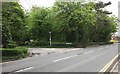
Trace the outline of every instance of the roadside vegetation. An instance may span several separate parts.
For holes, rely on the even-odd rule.
[[[13,48],[4,48],[0,49],[0,53],[2,49],[2,61],[0,62],[11,61],[12,61],[20,59],[27,57],[28,57],[28,49],[25,47],[17,47]]]
[[[114,34],[117,30],[117,18],[114,16],[110,16],[111,12],[104,10],[105,7],[111,4],[110,2],[106,3],[100,2],[96,3],[92,2],[87,3],[73,2],[70,3],[66,2],[56,2],[52,8],[36,7],[35,5],[28,14],[28,17],[26,21],[28,22],[28,23],[27,27],[30,35],[30,40],[32,40],[33,44],[37,43],[37,46],[44,44],[49,45],[49,32],[51,32],[52,40],[53,47],[55,42],[60,44],[61,42],[64,43],[64,42],[68,43],[72,43],[74,47],[86,47],[92,44],[102,44],[109,43],[110,40],[113,33]]]
[[[72,2],[68,3],[66,2],[62,2],[56,1],[52,8],[48,8],[33,6],[30,12],[25,12],[21,5],[20,5],[16,2],[3,2],[2,5],[3,10],[2,11],[2,52],[3,60],[15,58],[16,59],[25,57],[28,55],[27,50],[27,48],[21,47],[18,46],[28,46],[35,47],[33,46],[39,47],[86,47],[90,45],[103,44],[109,44],[110,39],[111,41],[111,37],[116,31],[117,33],[117,19],[115,16],[111,16],[112,13],[108,11],[107,11],[103,9],[112,3],[110,2],[106,3],[100,2],[96,3],[92,2],[85,3],[77,2]],[[50,32],[51,34],[51,46],[49,44],[50,36]]]

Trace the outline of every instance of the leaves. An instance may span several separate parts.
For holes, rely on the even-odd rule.
[[[17,42],[19,44],[20,41],[24,41],[21,39],[25,37],[23,35],[25,31],[24,25],[25,27],[24,16],[24,12],[20,5],[16,2],[2,2],[2,8],[3,6],[2,15],[2,33],[3,47],[7,47],[7,43],[8,45],[9,41],[13,41],[12,40]]]
[[[52,29],[52,27],[50,19],[51,18],[49,14],[50,14],[49,11],[50,13],[49,9],[40,7],[33,7],[30,13],[29,14],[28,20],[27,20],[29,24],[27,25],[29,26],[27,26],[30,31],[31,35],[31,37],[32,39],[40,41],[43,40],[47,41],[49,37],[49,31],[53,30]]]
[[[100,2],[96,3],[92,2],[85,3],[79,2],[62,2],[56,1],[58,2],[55,2],[54,6],[50,8],[47,8],[34,6],[29,13],[25,14],[23,10],[19,4],[14,2],[7,3],[3,3],[4,8],[2,12],[3,20],[2,19],[3,25],[2,33],[3,31],[3,44],[5,47],[7,43],[12,40],[17,42],[18,44],[19,42],[23,43],[27,40],[28,41],[32,40],[36,42],[36,41],[41,42],[48,42],[49,40],[50,35],[49,32],[51,32],[52,41],[57,42],[70,42],[75,44],[76,46],[81,47],[85,47],[89,45],[90,43],[95,42],[108,42],[110,39],[112,34],[117,31],[117,18],[113,16],[109,16],[110,13],[111,15],[111,12],[102,10],[106,7],[112,3],[108,2],[109,3]]]

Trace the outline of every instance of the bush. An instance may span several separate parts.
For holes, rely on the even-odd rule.
[[[7,44],[7,48],[13,48],[17,46],[16,42],[12,41],[9,41],[8,46]]]
[[[113,42],[99,42],[99,45],[102,45],[113,44]]]
[[[64,47],[62,48],[67,47],[74,47],[74,44],[72,43],[60,42],[52,42],[52,47]]]
[[[2,50],[1,49],[0,52],[2,51],[2,58],[3,61],[8,60],[14,60],[26,57],[28,54],[27,48],[23,47],[18,47],[14,48],[6,49],[8,48],[2,48]]]
[[[63,48],[70,47],[74,47],[75,45],[71,43],[61,42],[52,42],[50,47],[50,43],[46,41],[47,42],[43,41],[45,42],[41,41],[42,42],[37,41],[33,41],[31,44],[32,46],[45,48]]]
[[[33,46],[48,46],[49,44],[49,42],[43,41],[34,41],[30,44]]]
[[[93,42],[89,45],[102,45],[113,44],[113,42]]]

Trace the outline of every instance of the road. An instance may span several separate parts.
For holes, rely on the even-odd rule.
[[[78,50],[64,53],[60,53],[54,54],[43,56],[38,56],[14,62],[2,64],[2,71],[5,72],[15,72],[13,73],[20,72],[99,72],[108,62],[112,60],[114,56],[118,53],[118,46],[117,44],[113,44],[111,45],[104,45],[95,47],[91,47],[85,48]]]

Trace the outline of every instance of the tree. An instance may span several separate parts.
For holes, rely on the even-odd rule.
[[[49,37],[49,31],[52,31],[52,24],[51,23],[49,14],[50,10],[48,8],[38,7],[33,7],[31,10],[30,14],[29,12],[28,21],[28,26],[27,26],[29,30],[31,33],[31,39],[33,39],[35,41],[44,41],[42,42],[47,41],[48,41]]]
[[[58,0],[52,8],[34,7],[31,10],[27,19],[28,20],[27,24],[28,23],[27,27],[31,35],[30,34],[32,40],[39,42],[47,42],[49,38],[49,32],[52,32],[52,41],[57,42],[69,42],[74,44],[78,47],[85,47],[89,45],[90,43],[95,42],[107,42],[110,40],[112,33],[116,32],[117,29],[115,28],[117,27],[116,23],[117,23],[115,18],[108,15],[111,14],[109,11],[104,11],[103,8],[111,4],[110,2],[106,3],[101,2],[97,3],[91,2],[86,3],[78,2],[68,2],[70,3],[64,2],[59,2]]]
[[[90,3],[83,4],[79,2],[72,2],[68,3],[60,2],[56,2],[56,3],[54,7],[56,10],[56,12],[58,20],[59,26],[61,26],[60,29],[62,32],[63,33],[64,33],[66,39],[64,39],[68,42],[70,42],[75,43],[75,44],[80,46],[81,45],[82,47],[86,47],[89,43],[90,35],[89,35],[91,30],[91,26],[94,25],[95,19],[95,12],[93,10],[95,5],[92,2]]]
[[[97,18],[96,23],[92,32],[91,38],[93,42],[109,42],[109,41],[111,38],[112,33],[116,32],[118,30],[114,27],[117,27],[116,23],[118,23],[114,20],[116,20],[115,17],[112,21],[111,19],[112,17],[108,15],[113,13],[110,12],[105,10],[102,10],[107,6],[111,4],[111,2],[105,3],[101,2],[97,2],[99,3],[96,3],[95,9],[96,13],[96,20]],[[114,22],[115,23],[110,23],[110,22]]]
[[[20,5],[16,2],[2,2],[2,9],[3,7],[2,12],[2,41],[3,47],[7,47],[10,43],[12,40],[12,42],[15,41],[18,45],[23,39],[23,34],[25,31],[24,16],[24,12]]]

